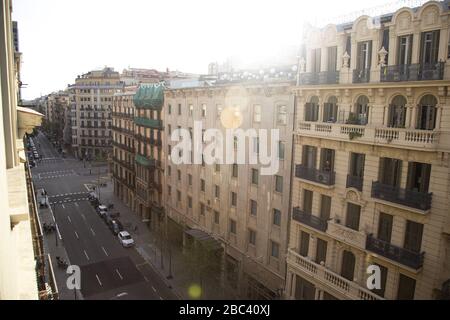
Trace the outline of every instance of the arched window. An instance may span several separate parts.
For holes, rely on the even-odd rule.
[[[436,126],[437,101],[436,97],[432,95],[425,95],[420,101],[419,105],[417,129],[424,130],[434,130]]]
[[[368,123],[369,111],[369,100],[366,96],[362,95],[357,100],[355,106],[355,111],[349,115],[349,120],[346,122],[350,124],[365,125]]]
[[[305,104],[305,121],[318,121],[319,107],[319,99],[317,96],[313,96],[312,98],[311,96],[310,102],[309,102]]]
[[[406,107],[407,102],[406,98],[400,95],[396,95],[393,99],[389,107],[388,123],[388,127],[399,128],[404,128],[405,126],[406,114]]]
[[[324,105],[323,120],[323,122],[335,123],[337,120],[337,105],[338,101],[336,97],[332,95]]]

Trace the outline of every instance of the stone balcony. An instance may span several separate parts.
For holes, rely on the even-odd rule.
[[[322,265],[318,264],[307,258],[300,255],[292,249],[288,249],[287,262],[292,267],[297,269],[328,288],[330,292],[336,293],[340,295],[342,299],[359,300],[384,300],[383,298],[354,282],[346,279]]]
[[[442,142],[446,139],[441,139],[441,133],[436,131],[395,128],[387,128],[336,123],[310,122],[298,122],[296,133],[299,135],[316,137],[344,141],[351,141],[357,143],[362,143],[374,145],[382,145],[409,149],[434,151],[444,147],[448,148],[450,146],[442,146]]]
[[[342,242],[350,245],[357,248],[364,250],[366,249],[366,243],[367,235],[363,232],[354,230],[332,221],[328,221],[328,225],[327,234],[336,239]]]

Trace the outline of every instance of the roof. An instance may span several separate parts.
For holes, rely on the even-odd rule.
[[[158,84],[141,85],[134,96],[133,100],[134,104],[137,108],[140,108],[156,110],[161,110],[164,103],[164,86],[158,83]]]
[[[222,248],[222,246],[220,242],[205,232],[201,230],[197,229],[189,229],[185,231],[185,233],[190,235],[198,241],[203,245],[208,246],[208,249],[213,250],[217,250]]]

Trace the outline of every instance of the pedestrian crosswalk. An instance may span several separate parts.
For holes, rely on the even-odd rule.
[[[89,193],[85,192],[71,192],[73,193],[68,193],[60,194],[49,196],[49,201],[50,205],[60,204],[71,203],[75,202],[88,201],[89,199]]]
[[[49,196],[49,198],[63,197],[67,196],[80,195],[88,195],[88,193],[84,192],[71,192],[73,193],[68,193],[60,194]]]
[[[70,176],[74,176],[79,175],[73,170],[64,170],[60,171],[44,172],[36,174],[35,175],[34,173],[33,178],[36,178],[40,180],[45,179],[52,179]]]

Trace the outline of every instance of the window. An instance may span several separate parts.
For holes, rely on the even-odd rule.
[[[397,297],[398,300],[413,300],[414,298],[415,292],[416,280],[409,277],[400,273]]]
[[[205,205],[204,203],[200,203],[200,215],[203,215],[201,216],[205,215]]]
[[[190,104],[189,107],[189,116],[192,117],[193,116],[193,112],[194,108],[192,104]]]
[[[275,258],[279,258],[279,244],[277,242],[273,241],[271,241],[271,256]]]
[[[279,160],[284,160],[285,154],[285,146],[284,142],[279,141],[278,146],[278,156]]]
[[[406,188],[413,191],[423,193],[428,193],[429,185],[431,170],[431,164],[420,163],[418,162],[410,162],[408,165],[408,174]]]
[[[320,215],[320,216],[320,218],[325,221],[328,221],[330,217],[331,207],[331,196],[321,195]]]
[[[371,63],[371,59],[372,41],[367,41],[363,42],[359,42],[357,46],[357,51],[358,49],[357,56],[357,69],[359,70],[370,69]]]
[[[332,46],[334,47],[329,47],[327,48],[328,52],[327,69],[328,72],[335,72],[337,67],[337,46]]]
[[[177,201],[181,201],[181,191],[177,190]]]
[[[177,178],[180,182],[181,180],[181,170],[177,170]]]
[[[349,175],[352,177],[359,178],[363,178],[364,176],[365,156],[364,154],[356,153],[351,153],[350,156],[350,164]]]
[[[220,214],[219,212],[215,210],[214,213],[214,222],[215,224],[219,224],[220,220]]]
[[[412,50],[413,35],[407,35],[403,36],[398,37],[398,55],[397,64],[400,66],[406,66],[411,64]]]
[[[217,185],[215,185],[215,198],[218,198],[216,199],[220,198],[220,187]]]
[[[187,199],[188,197],[188,208],[192,208],[192,197],[188,196]]]
[[[394,97],[389,107],[388,122],[388,127],[399,128],[404,128],[405,126],[406,114],[406,106],[407,102],[405,97],[399,95],[395,97]]]
[[[257,214],[257,202],[253,200],[250,200],[250,213],[252,216],[256,216]]]
[[[253,114],[253,121],[257,123],[261,122],[261,105],[254,105]]]
[[[192,175],[190,174],[188,174],[188,182],[189,186],[192,186]]]
[[[237,178],[238,176],[238,166],[237,164],[233,164],[232,167],[232,176],[233,178]]]
[[[346,227],[347,227],[354,230],[359,231],[360,215],[360,213],[361,207],[352,203],[348,203],[347,206]]]
[[[434,130],[436,126],[437,100],[433,95],[426,95],[420,100],[419,107],[419,112],[417,122],[417,129],[424,130]]]
[[[354,281],[355,260],[355,258],[354,254],[348,251],[344,250],[343,254],[341,270],[341,276],[348,280],[353,281]]]
[[[257,185],[258,185],[259,179],[259,174],[258,169],[252,169],[252,173],[250,174],[252,174],[251,179],[252,184]]]
[[[275,178],[275,191],[277,192],[281,192],[279,193],[283,192],[283,177],[281,176],[276,175]]]
[[[168,169],[168,176],[171,176],[171,167],[169,164]]]
[[[182,115],[182,111],[181,104],[178,104],[178,115]]]
[[[404,248],[414,252],[420,252],[421,248],[423,231],[423,224],[418,223],[408,220],[407,219],[405,235]]]
[[[305,106],[305,113],[304,118],[305,116],[305,121],[310,121],[314,122],[318,121],[319,107],[319,98],[316,96],[315,96],[311,98],[310,102],[306,103]]]
[[[280,125],[286,125],[287,123],[287,107],[284,105],[279,105],[281,106],[277,106],[277,124]]]
[[[383,184],[393,187],[400,187],[401,169],[402,165],[402,161],[397,159],[387,158],[380,158],[380,162],[379,181]]]
[[[316,258],[315,262],[319,264],[324,263],[326,262],[327,246],[327,241],[317,238],[316,249]]]
[[[260,151],[259,144],[259,137],[254,137],[253,140],[253,149],[255,150],[253,150],[255,154],[259,154],[259,149]]]
[[[171,134],[171,126],[172,125],[168,124],[168,131],[169,137]]]
[[[300,239],[300,243],[299,254],[304,257],[306,257],[308,256],[309,248],[309,243],[310,237],[309,233],[302,231],[301,230]]]
[[[236,234],[236,221],[232,219],[230,219],[230,233],[232,234]]]
[[[168,195],[171,196],[171,186],[168,186]]]
[[[220,164],[215,164],[215,172],[220,172]]]
[[[277,226],[281,226],[281,211],[277,209],[273,209],[273,224]]]
[[[171,110],[172,110],[171,104],[168,104],[168,114],[170,115],[171,114]]]
[[[337,114],[338,108],[337,104],[338,100],[335,96],[331,96],[328,100],[328,102],[324,103],[323,120],[323,122],[331,123],[335,123],[337,120]]]
[[[316,162],[317,148],[312,146],[306,145],[305,144],[302,148],[302,166],[306,168],[314,169],[316,166]]]
[[[205,192],[205,180],[203,179],[200,180],[201,184],[201,187],[200,188],[202,192]]]
[[[205,118],[206,116],[206,104],[202,104],[202,117]]]
[[[377,238],[388,243],[392,242],[391,241],[392,230],[393,224],[393,216],[385,213],[380,212],[379,219],[378,229],[378,233]]]
[[[421,43],[420,61],[423,66],[429,66],[434,64],[438,62],[439,40],[440,34],[440,30],[434,30],[436,31],[422,32]]]
[[[303,194],[303,212],[304,214],[311,215],[312,213],[313,193],[313,192],[309,190],[304,189]]]
[[[320,168],[321,171],[329,172],[333,172],[334,170],[334,166],[335,150],[331,149],[323,148],[322,150],[321,148]]]
[[[319,73],[321,70],[321,48],[317,48],[312,50],[311,51],[311,65],[312,69],[311,72],[315,73]]]
[[[255,246],[256,244],[256,231],[250,229],[248,230],[249,234],[249,244]]]
[[[232,207],[236,207],[237,203],[237,194],[235,192],[231,192],[231,205]]]
[[[216,109],[217,111],[217,118],[220,118],[223,110],[223,107],[219,104],[218,104]]]

